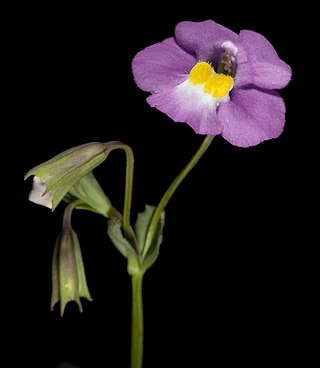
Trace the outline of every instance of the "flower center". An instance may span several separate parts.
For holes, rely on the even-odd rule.
[[[233,77],[234,77],[236,73],[237,65],[234,57],[231,55],[230,55],[226,50],[221,56],[220,60],[217,66],[217,72],[220,73],[232,76]]]
[[[211,95],[216,99],[222,99],[228,95],[229,91],[233,88],[234,82],[233,78],[229,75],[221,74],[215,72],[213,67],[209,63],[205,62],[199,62],[194,66],[190,72],[189,77],[189,82],[195,85],[202,85],[203,91]]]

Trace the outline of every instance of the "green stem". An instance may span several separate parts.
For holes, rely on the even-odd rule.
[[[129,239],[130,239],[131,230],[130,221],[130,217],[132,197],[133,177],[134,160],[133,156],[133,152],[131,148],[126,145],[122,147],[125,151],[126,155],[126,168],[125,191],[124,205],[123,214],[123,228],[125,236]]]
[[[206,151],[210,145],[214,137],[207,135],[202,144],[188,163],[184,168],[178,175],[174,180],[163,196],[161,200],[156,208],[154,213],[149,227],[145,245],[143,253],[143,257],[145,256],[152,242],[153,237],[156,231],[161,215],[169,201],[181,183],[187,175],[193,168],[197,163]]]
[[[72,227],[71,226],[71,217],[73,209],[75,208],[78,203],[81,203],[81,200],[77,199],[66,206],[63,217],[63,229]]]
[[[132,275],[132,320],[131,343],[131,368],[142,368],[143,356],[143,335],[144,331],[143,322],[143,305],[142,290],[143,276],[143,272]]]
[[[124,149],[126,156],[126,166],[125,187],[124,206],[122,220],[122,224],[125,237],[132,243],[130,244],[135,244],[135,236],[130,224],[130,217],[132,197],[133,178],[134,164],[134,157],[132,149],[127,145],[119,141],[112,141],[107,143],[109,150],[111,151],[115,149]]]

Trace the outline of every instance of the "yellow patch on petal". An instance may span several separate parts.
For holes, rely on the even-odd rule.
[[[227,75],[221,74],[216,74],[206,81],[204,85],[204,92],[207,93],[211,94],[213,97],[217,98],[221,98],[225,97],[232,88],[233,88],[234,82],[232,77]]]
[[[211,76],[215,74],[214,70],[211,66],[211,65],[206,62],[198,62],[192,69],[189,75],[189,80],[192,84],[196,85],[205,83]]]
[[[188,80],[191,84],[196,85],[203,85],[203,92],[210,94],[216,99],[223,99],[230,91],[233,88],[234,82],[233,78],[229,75],[221,74],[217,74],[214,69],[209,63],[205,62],[198,62],[192,69],[189,74]]]

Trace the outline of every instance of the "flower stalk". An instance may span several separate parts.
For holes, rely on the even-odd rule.
[[[174,180],[163,196],[155,210],[149,228],[146,240],[146,245],[144,251],[145,254],[148,250],[158,226],[160,219],[161,215],[169,201],[181,183],[184,179],[198,162],[203,155],[206,151],[212,142],[214,136],[209,136],[208,134],[205,138],[202,144],[188,163],[184,168]]]

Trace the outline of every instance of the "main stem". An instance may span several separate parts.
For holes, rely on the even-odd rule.
[[[132,319],[131,352],[131,368],[142,368],[143,356],[143,334],[144,330],[143,323],[143,305],[142,290],[143,276],[143,272],[140,273],[134,274],[130,277],[132,277]]]
[[[143,309],[142,286],[144,272],[142,271],[132,275],[132,320],[131,343],[131,368],[142,368],[143,358],[143,335],[144,331],[143,322]],[[185,167],[182,170],[174,180],[163,196],[155,210],[148,231],[145,245],[142,256],[143,260],[148,251],[158,226],[161,215],[169,201],[181,183],[184,179],[197,163],[209,147],[214,137],[215,136],[206,136],[202,144]],[[129,211],[127,211],[127,222],[129,215]],[[131,203],[131,199],[129,196],[129,203]],[[130,180],[128,183],[130,188]]]

